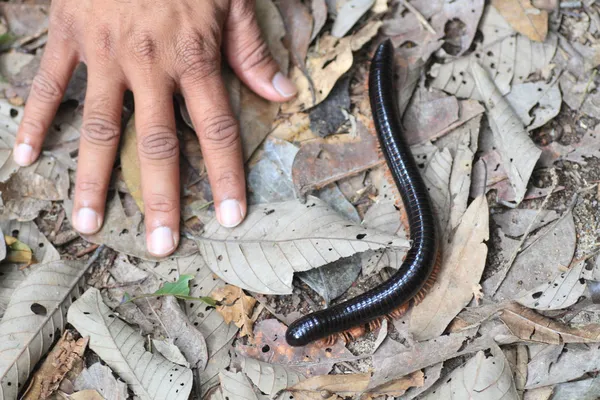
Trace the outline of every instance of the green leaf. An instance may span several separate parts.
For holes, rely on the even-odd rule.
[[[189,282],[194,279],[194,275],[181,275],[176,282],[167,282],[158,290],[153,294],[158,295],[164,295],[185,296],[189,296],[190,292]]]

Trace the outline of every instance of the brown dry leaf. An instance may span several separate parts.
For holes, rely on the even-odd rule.
[[[144,202],[142,196],[142,191],[140,169],[140,164],[138,156],[137,139],[137,135],[135,125],[135,118],[133,115],[129,121],[123,134],[120,152],[120,159],[123,178],[129,190],[129,194],[133,197],[141,213],[144,214]]]
[[[226,323],[233,323],[241,329],[240,336],[252,336],[253,326],[253,322],[251,319],[256,300],[252,297],[245,294],[241,288],[231,285],[227,285],[212,292],[211,296],[221,304],[216,307],[217,311],[222,315]]]
[[[473,298],[472,288],[479,282],[484,269],[488,249],[486,243],[489,237],[489,215],[487,201],[484,196],[480,196],[472,202],[463,217],[450,244],[443,251],[444,256],[441,271],[433,287],[423,301],[414,307],[411,314],[409,330],[417,340],[425,340],[434,338],[442,334],[449,323]]]
[[[327,139],[312,141],[302,146],[295,157],[292,169],[292,179],[298,195],[302,198],[308,193],[326,186],[341,179],[349,177],[384,163],[383,159],[379,156],[377,138],[369,132],[364,124],[359,120],[357,122],[358,138],[354,139],[347,135],[335,136]]]
[[[74,332],[67,330],[53,348],[41,366],[33,376],[32,380],[23,399],[28,400],[46,399],[57,390],[61,382],[68,372],[74,368],[78,368],[80,373],[83,368],[83,355],[88,343],[89,338],[81,338],[77,339]]]
[[[122,381],[115,378],[112,371],[108,366],[104,365],[100,362],[96,362],[88,368],[84,369],[77,378],[74,383],[74,389],[79,391],[86,390],[97,390],[106,398],[112,400],[125,400],[128,398],[127,385]]]
[[[513,303],[504,308],[500,313],[499,317],[509,329],[512,334],[527,342],[552,344],[575,343],[594,343],[600,341],[600,325],[594,324],[583,326],[579,328],[573,328],[536,313],[536,312],[525,307]]]
[[[276,3],[281,13],[286,29],[286,33],[284,39],[284,43],[291,54],[295,65],[303,69],[310,42],[313,26],[313,18],[307,6],[300,0],[279,0]]]
[[[358,50],[376,35],[381,25],[381,21],[371,21],[359,31],[351,36],[340,39],[325,34],[319,41],[314,53],[309,53],[306,65],[310,78],[314,87],[314,92],[310,83],[302,71],[295,66],[292,70],[290,76],[298,88],[298,94],[296,98],[282,107],[283,113],[292,113],[309,109],[320,103],[327,97],[339,78],[350,69],[353,63],[353,52]]]
[[[554,386],[548,386],[546,387],[542,387],[536,389],[526,390],[523,397],[523,400],[550,400],[553,394],[554,390]]]
[[[69,397],[70,400],[105,400],[103,396],[102,396],[95,390],[84,390],[72,394]]]
[[[537,9],[531,4],[531,0],[492,0],[492,4],[515,30],[533,40],[540,42],[544,41],[548,32],[548,11]]]
[[[240,355],[273,364],[280,364],[297,372],[304,376],[309,377],[317,375],[325,375],[329,373],[334,364],[333,360],[342,361],[346,358],[352,358],[352,354],[345,347],[344,343],[340,341],[329,347],[321,346],[313,343],[303,347],[290,347],[285,340],[285,334],[287,327],[276,319],[269,319],[255,323],[254,336],[254,343],[250,345],[236,344],[236,350]]]
[[[325,0],[311,0],[311,7],[312,15],[314,20],[312,33],[310,38],[311,42],[316,38],[325,24],[327,20],[327,5]]]
[[[424,375],[422,371],[415,371],[415,372],[399,379],[394,380],[374,389],[367,389],[371,377],[370,373],[358,374],[323,375],[310,378],[295,385],[288,389],[296,398],[309,400],[316,399],[322,399],[322,392],[336,393],[339,396],[357,396],[364,395],[360,399],[368,399],[380,396],[401,396],[408,389],[412,387],[421,387],[424,383]]]

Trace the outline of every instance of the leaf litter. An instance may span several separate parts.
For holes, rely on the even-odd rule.
[[[0,330],[7,336],[2,398],[13,398],[46,372],[44,367],[32,367],[52,349],[51,342],[63,335],[65,312],[75,315],[93,294],[95,311],[74,318],[99,323],[110,343],[111,322],[130,334],[131,352],[161,363],[163,369],[178,368],[185,385],[175,394],[185,399],[188,393],[207,398],[329,398],[398,396],[402,399],[463,398],[466,391],[474,398],[541,398],[591,395],[596,389],[598,323],[591,298],[599,274],[589,259],[597,249],[597,184],[600,180],[597,139],[598,6],[517,0],[474,1],[284,1],[259,0],[255,5],[263,33],[283,73],[289,69],[300,90],[297,98],[282,106],[259,99],[225,65],[224,80],[241,127],[251,210],[243,229],[225,230],[216,224],[204,162],[190,118],[182,104],[182,162],[184,239],[175,256],[157,261],[146,252],[134,130],[128,130],[111,189],[105,225],[99,234],[80,239],[69,224],[86,70],[79,67],[67,94],[49,134],[41,160],[30,168],[19,168],[12,162],[11,151],[31,81],[47,39],[45,7],[7,3],[2,7],[11,41],[1,43],[0,70],[6,80],[0,87],[7,100],[0,102],[0,182],[3,237],[21,249],[1,262],[0,304],[5,311]],[[403,205],[378,150],[367,93],[368,58],[383,38],[391,37],[396,46],[397,91],[406,134],[432,198],[441,230],[444,259],[439,281],[413,312],[351,343],[293,349],[284,342],[286,326],[272,317],[287,321],[347,299],[385,280],[401,263],[410,241]],[[129,398],[126,383],[139,397],[178,389],[167,379],[149,384],[136,376],[119,340],[113,340],[110,350],[85,351],[78,365],[64,375],[49,376],[59,395],[74,398]],[[74,327],[97,346],[97,335],[79,320]],[[558,172],[560,185],[548,185],[550,167]],[[283,242],[301,245],[302,251],[291,254]],[[88,285],[93,287],[76,306],[70,306]],[[286,219],[304,222],[287,230]],[[159,348],[174,363],[153,352]],[[340,382],[355,389],[343,391]]]

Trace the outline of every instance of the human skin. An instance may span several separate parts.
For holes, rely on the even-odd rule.
[[[108,186],[118,147],[121,130],[120,124],[124,92],[129,89],[134,95],[143,198],[145,207],[146,240],[149,253],[159,257],[170,255],[178,246],[180,214],[179,149],[175,126],[173,94],[179,91],[184,97],[202,149],[213,194],[218,221],[225,227],[235,227],[246,215],[245,180],[238,123],[232,112],[221,74],[221,56],[225,56],[232,69],[247,86],[265,99],[278,102],[289,100],[297,93],[294,84],[281,73],[261,35],[254,13],[254,0],[53,0],[51,6],[49,36],[39,71],[34,79],[14,148],[14,159],[21,166],[31,165],[39,157],[44,138],[60,104],[73,71],[79,62],[85,62],[88,70],[88,82],[81,133],[72,221],[75,228],[82,234],[92,234],[100,230],[103,222]]]

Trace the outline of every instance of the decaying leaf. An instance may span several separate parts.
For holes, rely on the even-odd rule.
[[[562,98],[560,90],[556,82],[536,81],[538,82],[529,82],[513,85],[510,93],[505,97],[519,117],[528,131],[541,127],[558,115],[562,102]]]
[[[534,167],[541,153],[530,138],[521,121],[515,114],[512,108],[502,96],[500,92],[480,65],[475,61],[471,66],[471,70],[476,82],[476,86],[484,99],[490,123],[494,137],[494,141],[502,158],[503,164],[508,173],[511,184],[515,192],[515,203],[510,205],[520,204],[525,195],[528,182]]]
[[[176,345],[174,344],[172,339],[166,340],[160,340],[152,339],[152,344],[155,349],[164,357],[168,360],[176,364],[181,365],[188,368],[191,367],[189,363]]]
[[[325,24],[327,20],[327,5],[325,0],[311,0],[311,9],[314,22],[310,40],[313,41],[317,36]]]
[[[550,210],[511,209],[507,211],[499,214],[493,214],[492,217],[495,223],[500,226],[500,227],[505,234],[513,238],[517,238],[523,235],[531,223],[533,222],[530,230],[533,232],[546,225],[556,220],[559,216],[556,211]]]
[[[246,295],[241,288],[231,285],[227,285],[212,292],[212,296],[219,304],[216,308],[219,313],[223,316],[224,321],[228,324],[232,322],[241,330],[240,335],[245,336],[247,335],[252,336],[253,328],[252,314],[256,301],[253,297]]]
[[[417,340],[425,340],[434,338],[442,334],[449,323],[471,300],[473,296],[471,288],[479,282],[484,269],[487,253],[487,247],[486,242],[489,236],[489,215],[486,197],[481,196],[473,201],[464,215],[448,248],[444,250],[444,257],[441,270],[433,287],[424,300],[414,307],[411,316],[409,329]]]
[[[233,229],[223,228],[215,219],[207,224],[203,236],[197,240],[202,255],[211,269],[226,282],[245,289],[261,293],[276,294],[291,294],[293,273],[318,267],[359,252],[389,247],[396,248],[407,248],[406,241],[397,237],[366,229],[345,220],[318,199],[311,196],[306,204],[293,201],[249,207],[248,215],[242,224]]]
[[[26,244],[21,242],[17,239],[11,236],[4,236],[4,240],[6,244],[7,248],[7,255],[6,259],[8,262],[25,264],[25,266],[28,266],[34,262],[33,258],[33,254],[31,248]]]
[[[99,393],[106,399],[121,400],[125,400],[128,398],[127,385],[123,382],[115,378],[110,368],[98,362],[96,362],[88,368],[84,369],[75,382],[74,389],[79,391],[84,390],[95,390]]]
[[[311,39],[313,20],[312,16],[307,6],[301,0],[283,0],[276,3],[282,15],[284,23],[286,27],[285,32],[284,43],[292,56],[291,58],[298,67],[304,68],[304,63],[308,50]]]
[[[302,399],[308,399],[319,398],[323,392],[328,393],[336,393],[337,395],[346,397],[367,394],[372,397],[383,396],[401,396],[408,389],[412,387],[418,387],[424,385],[424,375],[422,371],[417,371],[399,379],[394,380],[374,389],[368,389],[368,385],[370,380],[370,374],[347,374],[315,376],[299,383],[288,389],[288,391]]]
[[[74,400],[105,400],[105,399],[98,391],[94,390],[84,390],[82,391],[76,392],[69,396],[69,399]]]
[[[265,399],[265,397],[256,393],[251,383],[249,382],[247,377],[241,372],[236,372],[224,370],[219,373],[219,378],[221,386],[221,389],[224,399],[260,400]]]
[[[129,190],[129,194],[134,198],[139,210],[143,213],[145,212],[144,203],[142,196],[142,192],[140,168],[140,164],[138,156],[137,138],[137,134],[135,126],[135,118],[133,115],[130,119],[122,136],[122,142],[120,152],[120,159],[123,178]]]
[[[1,387],[0,397],[7,399],[17,398],[17,393],[21,390],[31,370],[52,345],[52,339],[64,329],[66,312],[73,299],[79,295],[79,291],[83,284],[83,277],[87,269],[82,263],[71,261],[56,261],[39,267],[36,271],[28,276],[15,291],[0,322],[0,353],[4,354],[0,360],[0,375]]]
[[[350,0],[345,2],[338,12],[334,23],[331,30],[331,35],[338,38],[343,38],[359,19],[375,4],[375,0]]]
[[[344,344],[340,341],[329,347],[324,347],[313,343],[303,347],[290,347],[285,340],[286,326],[275,319],[268,319],[256,323],[254,329],[254,343],[250,345],[237,344],[236,349],[239,354],[246,357],[255,359],[274,365],[281,365],[293,370],[300,375],[308,377],[318,375],[323,375],[329,373],[333,366],[332,360],[342,360],[346,357],[351,357],[351,353],[345,348]]]
[[[349,70],[353,63],[353,52],[358,50],[375,36],[381,24],[381,21],[369,21],[362,29],[351,36],[339,39],[329,35],[325,35],[320,38],[318,49],[313,53],[309,53],[306,64],[308,72],[314,86],[314,92],[311,88],[311,84],[300,69],[295,66],[292,70],[290,76],[298,89],[298,95],[294,100],[284,105],[282,109],[285,113],[289,113],[307,110],[323,101],[329,94],[338,79]]]
[[[240,363],[242,370],[251,381],[264,393],[268,395],[274,395],[291,386],[305,379],[305,377],[294,369],[288,367],[284,364],[273,364],[246,357],[241,357]]]
[[[340,296],[355,282],[362,268],[361,258],[357,255],[340,259],[322,267],[298,273],[297,277],[322,297],[327,305]]]
[[[539,314],[522,306],[515,304],[511,304],[502,310],[499,317],[514,335],[525,341],[537,343],[555,344],[572,343],[591,343],[600,341],[600,325],[590,325],[577,328],[573,328]]]
[[[142,399],[187,399],[191,391],[193,378],[191,370],[168,361],[161,356],[147,352],[144,347],[144,338],[118,318],[103,302],[100,293],[97,289],[91,288],[69,308],[68,320],[82,335],[90,337],[90,348],[130,385],[133,391]],[[155,376],[161,376],[165,379],[151,379]]]
[[[80,369],[83,368],[83,355],[88,343],[88,338],[81,338],[77,339],[73,333],[67,330],[64,333],[42,364],[33,376],[23,400],[28,400],[47,399],[57,390],[61,382],[68,372],[78,365]]]
[[[147,260],[158,260],[147,251],[145,226],[142,215],[139,211],[131,217],[126,215],[123,205],[117,193],[109,200],[105,211],[104,222],[102,228],[98,233],[91,235],[81,235],[87,240],[93,243],[100,244],[104,244],[119,252]],[[194,242],[182,236],[178,248],[172,257],[182,257],[198,252]],[[72,219],[73,199],[69,199],[63,203],[68,218]]]
[[[566,399],[589,400],[596,400],[600,391],[600,378],[596,377],[592,378],[584,379],[572,382],[567,382],[556,385],[553,391],[551,390],[549,396],[545,399],[541,398],[540,400],[548,400],[552,394],[554,399]],[[548,391],[548,388],[533,389],[535,390],[544,390]]]
[[[548,30],[548,15],[547,11],[538,9],[533,6],[530,0],[492,0],[491,3],[515,30],[532,40],[542,42],[545,40]]]
[[[492,345],[491,350],[492,356],[487,356],[481,350],[463,366],[456,369],[446,378],[442,384],[438,385],[423,398],[427,400],[448,399],[499,400],[518,400],[518,396],[509,363],[501,350],[497,345]]]

